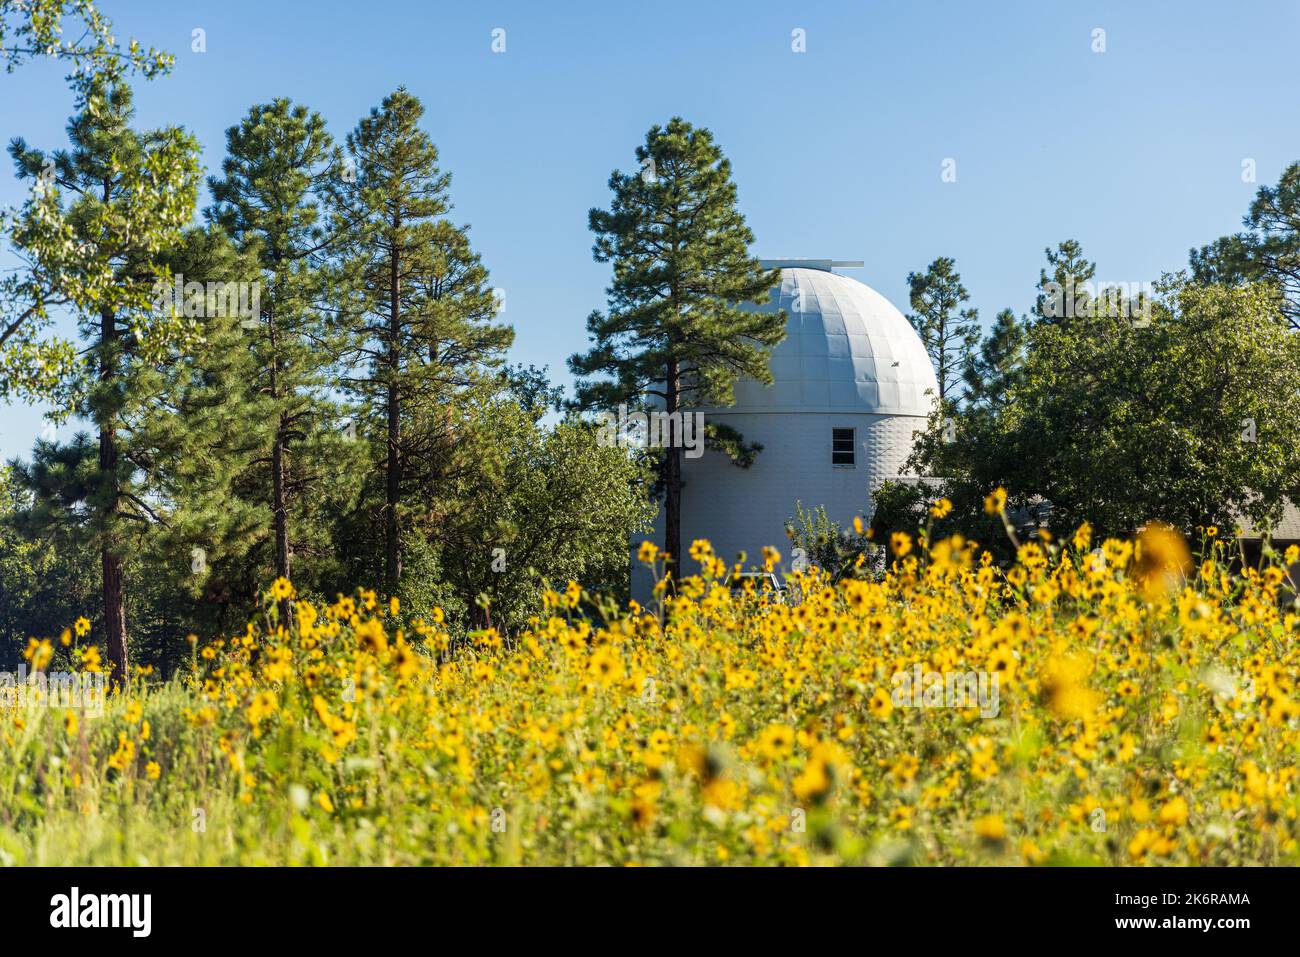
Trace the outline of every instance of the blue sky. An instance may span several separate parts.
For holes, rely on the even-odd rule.
[[[444,168],[452,173],[453,218],[468,225],[518,336],[510,359],[548,366],[566,383],[565,358],[584,347],[586,314],[602,306],[610,267],[592,261],[586,210],[607,203],[609,171],[634,168],[633,150],[650,126],[678,115],[710,128],[730,159],[759,256],[864,259],[866,267],[851,273],[906,309],[906,275],[942,255],[953,257],[985,322],[1004,306],[1027,310],[1046,246],[1075,237],[1098,264],[1098,280],[1141,282],[1185,266],[1188,249],[1236,229],[1258,185],[1242,182],[1242,160],[1254,159],[1259,184],[1275,182],[1285,165],[1300,158],[1300,84],[1294,66],[1300,2],[938,3],[687,3],[440,3],[427,0],[206,2],[101,0],[119,35],[172,51],[178,60],[172,75],[137,86],[140,126],[182,124],[199,136],[209,171],[219,169],[226,130],[252,105],[284,94],[323,113],[337,138],[400,83],[422,98]],[[31,64],[0,79],[0,133],[42,147],[61,146],[72,100],[55,65]],[[0,459],[27,453],[42,424],[38,409],[0,406]],[[13,206],[23,198],[7,159],[0,171],[0,205]],[[192,29],[206,30],[206,53],[191,52]],[[806,53],[791,51],[794,29],[806,31]],[[495,28],[505,29],[505,53],[490,50]],[[956,160],[956,182],[942,182],[941,166]],[[1096,28],[1105,29],[1105,53],[1092,52]]]

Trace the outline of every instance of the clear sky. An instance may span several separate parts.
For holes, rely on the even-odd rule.
[[[608,202],[608,173],[636,166],[632,152],[650,126],[678,115],[710,128],[730,159],[759,256],[864,259],[866,267],[851,273],[906,309],[906,275],[942,255],[952,256],[986,324],[1003,307],[1028,310],[1045,246],[1076,237],[1107,282],[1145,282],[1186,265],[1188,249],[1236,229],[1255,191],[1300,157],[1300,80],[1295,72],[1300,0],[1254,2],[888,2],[800,3],[737,2],[445,3],[428,0],[100,0],[119,34],[175,53],[173,74],[137,87],[140,126],[183,124],[200,138],[208,171],[219,169],[225,132],[254,103],[284,95],[322,112],[339,138],[399,83],[422,98],[444,168],[452,173],[453,218],[467,224],[518,335],[510,360],[549,365],[554,378],[567,383],[566,356],[585,347],[585,316],[603,304],[610,267],[592,261],[586,210]],[[0,133],[42,148],[62,146],[72,100],[58,66],[37,63],[0,77]],[[0,406],[0,459],[27,453],[42,424],[38,409]],[[0,172],[0,205],[13,206],[23,195],[6,157]],[[191,52],[193,29],[206,30],[206,53]],[[1242,163],[1254,159],[1259,184],[1243,182]],[[505,53],[491,52],[495,28],[505,30]],[[806,53],[791,50],[795,29],[805,31]],[[956,182],[940,177],[946,159],[956,160]],[[1097,28],[1105,30],[1105,52],[1093,52]]]

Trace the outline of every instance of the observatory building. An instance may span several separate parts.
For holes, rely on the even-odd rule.
[[[781,281],[761,311],[785,310],[788,336],[772,352],[770,367],[775,382],[769,386],[744,378],[736,384],[734,406],[700,409],[706,423],[726,424],[764,447],[747,470],[733,465],[723,453],[707,450],[697,457],[682,456],[682,550],[696,539],[709,539],[719,557],[732,562],[742,550],[750,564],[760,563],[763,545],[780,549],[787,569],[791,546],[784,530],[800,501],[807,510],[824,505],[829,517],[847,527],[855,515],[869,518],[872,491],[884,481],[896,477],[913,448],[914,432],[923,431],[938,393],[937,378],[922,342],[902,313],[887,299],[867,285],[833,271],[837,267],[860,267],[863,263],[789,259],[763,261],[765,268],[780,268]],[[646,601],[653,583],[649,572],[633,558],[632,595]],[[632,553],[646,538],[663,546],[663,508],[651,533],[632,537]],[[694,564],[686,557],[682,573],[694,572]]]

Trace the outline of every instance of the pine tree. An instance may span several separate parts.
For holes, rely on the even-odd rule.
[[[403,569],[402,540],[412,489],[420,485],[430,492],[444,468],[449,437],[445,412],[453,403],[465,403],[467,391],[498,388],[499,377],[492,374],[514,337],[510,327],[492,323],[497,306],[479,258],[470,245],[466,229],[448,221],[450,175],[439,170],[437,148],[419,125],[425,111],[416,97],[400,87],[359,123],[347,139],[347,153],[356,174],[335,184],[333,195],[340,230],[348,234],[344,268],[363,295],[353,315],[352,365],[344,380],[383,435],[381,464],[384,579],[391,595],[396,593]]]
[[[19,663],[21,652],[31,635],[57,635],[68,623],[93,608],[99,588],[99,565],[96,555],[79,543],[31,529],[26,521],[35,504],[30,490],[17,474],[22,466],[0,465],[0,584],[0,669],[11,670]]]
[[[570,359],[571,370],[580,378],[576,405],[611,410],[621,403],[660,403],[669,416],[686,412],[694,405],[728,405],[734,402],[734,383],[743,375],[770,384],[769,352],[786,335],[783,312],[755,312],[741,304],[765,302],[780,274],[764,269],[747,251],[753,237],[736,205],[737,195],[730,164],[708,130],[674,117],[666,127],[653,126],[635,153],[640,168],[633,173],[613,172],[608,183],[614,195],[609,210],[592,209],[588,224],[597,237],[593,250],[596,261],[614,263],[607,313],[593,312],[586,323],[593,348]],[[681,558],[681,436],[674,425],[662,454],[661,477],[665,498],[665,549],[675,562]],[[742,456],[748,453],[734,432],[722,437],[715,429],[713,446]]]
[[[1007,403],[1010,391],[1018,377],[1024,361],[1027,336],[1026,328],[1009,308],[998,313],[992,328],[966,366],[963,376],[967,388],[965,397],[968,405],[977,406],[996,411]]]
[[[227,130],[227,157],[222,161],[223,178],[209,180],[214,203],[206,215],[232,237],[241,251],[256,256],[260,270],[259,315],[251,324],[248,346],[257,366],[256,385],[264,395],[266,413],[274,424],[268,446],[247,481],[255,488],[265,488],[272,519],[271,566],[278,577],[292,576],[294,550],[319,533],[321,526],[312,520],[313,496],[345,494],[343,479],[352,473],[344,460],[352,454],[342,447],[343,412],[326,394],[335,360],[342,346],[341,330],[329,321],[327,301],[337,297],[326,262],[333,238],[322,225],[321,195],[344,172],[321,115],[282,98],[252,107],[240,124]]]
[[[1090,316],[1093,311],[1092,297],[1087,287],[1095,275],[1096,265],[1084,257],[1081,244],[1072,239],[1059,243],[1056,249],[1045,249],[1048,267],[1040,271],[1034,315],[1035,321],[1059,324],[1076,318]]]
[[[1281,294],[1280,308],[1292,328],[1300,331],[1300,161],[1287,166],[1276,186],[1262,185],[1243,220],[1245,231],[1221,238],[1212,244],[1190,252],[1193,277],[1200,283],[1239,284],[1263,280],[1275,283]]]
[[[174,127],[140,134],[129,127],[133,112],[131,91],[127,85],[97,78],[87,81],[78,99],[79,111],[69,124],[70,150],[45,154],[16,139],[9,147],[20,178],[34,181],[33,193],[14,223],[13,243],[31,266],[7,292],[30,303],[6,324],[6,338],[13,336],[0,377],[0,391],[60,397],[66,409],[89,419],[99,435],[93,460],[85,443],[61,452],[61,466],[71,471],[73,500],[99,553],[106,650],[113,682],[125,681],[129,662],[122,559],[134,535],[155,520],[140,483],[141,464],[133,458],[129,428],[132,416],[149,397],[138,387],[137,374],[163,359],[186,326],[180,317],[151,311],[153,284],[167,273],[160,252],[175,241],[194,214],[198,184],[197,145],[191,136]],[[70,344],[41,338],[55,303],[74,311],[86,358],[76,359]],[[31,359],[49,360],[42,374],[18,370]]]
[[[956,400],[956,387],[979,339],[978,311],[972,308],[962,308],[969,297],[951,258],[941,257],[930,264],[925,273],[909,273],[908,280],[912,312],[907,318],[919,335],[936,369],[941,404],[945,409]]]
[[[191,229],[165,257],[171,274],[195,292],[183,301],[184,314],[197,316],[198,329],[169,359],[142,372],[139,387],[154,400],[146,404],[132,429],[136,458],[150,468],[150,487],[160,515],[151,551],[145,555],[155,581],[165,582],[168,606],[164,611],[182,633],[236,625],[222,618],[223,612],[247,609],[256,597],[257,575],[250,575],[249,556],[269,523],[270,508],[262,489],[249,488],[244,479],[272,440],[275,420],[269,396],[257,388],[257,358],[249,348],[256,319],[250,290],[261,277],[256,255],[238,253],[224,231],[212,227]]]

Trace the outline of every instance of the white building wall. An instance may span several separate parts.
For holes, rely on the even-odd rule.
[[[871,493],[884,481],[898,476],[913,447],[914,433],[926,430],[924,416],[861,413],[781,412],[777,413],[706,413],[706,420],[734,427],[749,441],[759,441],[764,447],[749,469],[737,468],[723,454],[707,450],[700,459],[683,458],[682,543],[685,551],[695,539],[709,539],[718,555],[731,562],[743,550],[749,563],[760,564],[763,545],[770,545],[782,552],[783,570],[788,570],[791,545],[785,533],[786,522],[794,517],[796,500],[809,510],[824,505],[830,518],[847,527],[855,516],[870,519]],[[633,537],[632,595],[639,601],[649,600],[651,576],[635,558],[636,549],[646,537],[663,546],[663,516],[661,509],[652,535]],[[855,466],[832,466],[832,429],[855,428]],[[684,562],[688,575],[698,568],[688,556]]]

